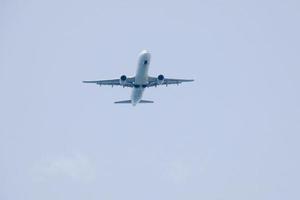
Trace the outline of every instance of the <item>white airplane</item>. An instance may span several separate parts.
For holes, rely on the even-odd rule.
[[[161,85],[165,85],[167,86],[171,84],[179,84],[183,82],[190,82],[194,80],[190,79],[172,79],[166,78],[161,74],[155,77],[148,76],[149,64],[150,64],[151,54],[147,50],[143,50],[139,55],[138,60],[138,65],[135,77],[126,78],[126,75],[122,75],[119,79],[106,80],[84,81],[82,83],[94,83],[100,85],[105,85],[118,86],[129,87],[133,88],[132,91],[131,100],[118,101],[114,103],[121,104],[131,104],[134,106],[139,103],[153,103],[153,101],[146,100],[142,100],[142,96],[145,88],[150,87]]]

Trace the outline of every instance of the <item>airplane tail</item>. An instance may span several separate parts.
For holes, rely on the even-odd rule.
[[[117,104],[131,104],[131,100],[126,100],[122,101],[117,101],[113,103]]]
[[[144,100],[142,100],[138,103],[154,103],[154,101]]]
[[[116,104],[130,104],[133,102],[130,100],[123,100],[125,101],[121,101],[113,102]],[[140,103],[154,103],[154,101],[144,100],[140,100],[139,104]]]

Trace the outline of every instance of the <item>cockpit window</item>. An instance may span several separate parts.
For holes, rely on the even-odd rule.
[[[148,86],[146,85],[142,85],[143,88],[146,88]]]
[[[144,62],[144,64],[145,66],[148,62],[146,59]]]
[[[139,88],[141,86],[139,85],[134,85],[135,88]]]

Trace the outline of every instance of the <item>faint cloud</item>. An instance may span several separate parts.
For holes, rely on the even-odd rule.
[[[166,162],[165,168],[165,172],[164,174],[166,178],[176,184],[184,184],[190,181],[191,181],[192,178],[195,177],[199,176],[199,174],[203,173],[204,169],[202,165],[196,164],[192,162],[180,160],[174,160],[167,163]]]
[[[34,170],[34,179],[37,181],[46,181],[50,179],[70,179],[74,181],[89,182],[95,180],[95,168],[91,160],[80,154],[70,156],[62,156],[37,163],[34,167],[33,172]]]
[[[190,178],[191,174],[191,170],[188,164],[184,162],[180,161],[175,161],[177,162],[172,162],[168,164],[166,170],[168,178],[172,180],[175,183],[184,183]]]

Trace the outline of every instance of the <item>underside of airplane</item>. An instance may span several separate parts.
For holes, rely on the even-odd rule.
[[[151,87],[156,87],[162,85],[168,86],[169,85],[176,84],[178,85],[184,82],[190,82],[194,80],[190,79],[174,79],[166,78],[161,74],[156,77],[148,76],[148,72],[150,63],[151,55],[147,50],[143,50],[139,55],[138,60],[138,65],[135,77],[127,77],[126,75],[122,75],[119,79],[101,80],[85,81],[82,83],[93,83],[101,86],[102,85],[119,86],[128,87],[132,88],[132,94],[130,100],[118,101],[114,103],[121,104],[131,104],[134,106],[139,103],[153,103],[153,101],[146,100],[142,100],[142,96],[145,89]]]

